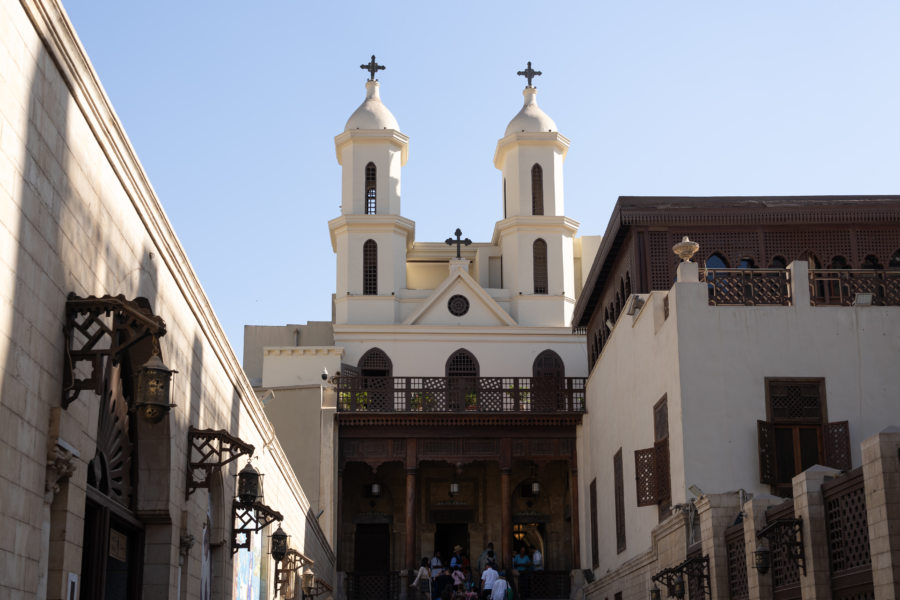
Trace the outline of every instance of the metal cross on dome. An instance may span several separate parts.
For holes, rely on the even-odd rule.
[[[457,228],[454,233],[457,239],[449,238],[445,240],[446,245],[451,245],[456,244],[457,247],[456,252],[456,257],[457,259],[461,258],[460,249],[461,245],[469,246],[472,242],[469,238],[461,239],[462,234],[461,229]]]
[[[517,75],[526,77],[528,82],[528,87],[532,87],[532,79],[536,76],[542,75],[542,72],[533,70],[531,61],[527,61],[527,68],[523,71],[518,71]]]
[[[366,64],[360,65],[360,68],[363,69],[368,70],[370,74],[369,80],[371,81],[375,80],[375,74],[380,70],[384,70],[387,68],[385,66],[376,64],[375,55],[372,55],[370,63]]]

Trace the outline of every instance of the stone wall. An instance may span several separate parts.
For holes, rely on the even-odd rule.
[[[174,378],[172,401],[177,405],[163,422],[154,426],[136,423],[140,476],[135,513],[144,531],[143,598],[200,598],[200,545],[181,542],[201,538],[209,501],[204,489],[185,500],[188,427],[224,429],[256,447],[257,466],[265,475],[265,502],[285,515],[284,527],[292,536],[292,545],[315,561],[318,575],[330,581],[334,558],[305,496],[240,366],[83,50],[62,7],[54,0],[1,0],[0,11],[0,205],[0,479],[0,595],[25,598],[64,598],[70,577],[80,577],[88,464],[95,457],[100,397],[84,391],[66,410],[60,409],[65,342],[63,331],[67,295],[144,297],[169,331],[159,342],[165,363],[179,372]],[[226,466],[218,491],[214,543],[225,543],[215,553],[213,592],[218,598],[231,596],[230,509],[234,476],[244,459]],[[264,573],[275,568],[265,560]]]

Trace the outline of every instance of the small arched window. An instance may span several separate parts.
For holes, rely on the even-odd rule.
[[[742,257],[737,268],[742,269],[750,269],[755,268],[755,262],[753,258],[747,257]]]
[[[829,268],[834,269],[846,269],[851,268],[847,260],[844,256],[837,255],[832,258],[830,263]]]
[[[365,172],[365,214],[376,214],[376,168],[374,163],[370,162],[366,165]]]
[[[728,268],[728,264],[724,257],[720,253],[716,252],[709,256],[706,261],[706,267],[711,269]]]
[[[769,264],[769,268],[778,269],[783,269],[787,267],[787,262],[785,258],[781,256],[775,256]]]
[[[389,358],[384,351],[377,347],[370,349],[362,355],[358,363],[358,367],[360,374],[364,377],[392,377],[392,364]]]
[[[889,268],[900,268],[900,249],[898,249],[891,256],[889,264]]]
[[[378,291],[377,280],[377,243],[370,239],[365,242],[363,246],[363,295],[376,295]]]
[[[533,245],[533,269],[534,293],[544,295],[548,294],[548,279],[547,256],[547,243],[542,239],[537,239]]]
[[[478,377],[479,373],[479,365],[474,355],[465,349],[459,349],[452,354],[448,359],[446,363],[445,370],[447,377]]]
[[[532,215],[544,215],[543,194],[543,184],[542,169],[539,164],[535,164],[532,168],[531,172],[532,184]]]
[[[877,257],[873,255],[869,255],[865,257],[865,258],[861,266],[862,269],[883,269],[883,266],[879,262]]]

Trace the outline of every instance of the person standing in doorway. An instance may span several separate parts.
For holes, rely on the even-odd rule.
[[[498,574],[498,579],[494,582],[491,596],[491,600],[507,600],[507,591],[509,587],[506,577],[506,572],[501,570]]]
[[[436,550],[432,558],[430,563],[431,567],[432,579],[436,578],[440,575],[443,570],[443,562],[440,551]]]
[[[535,546],[531,546],[531,556],[532,566],[533,570],[538,571],[544,570],[543,556],[539,549]]]

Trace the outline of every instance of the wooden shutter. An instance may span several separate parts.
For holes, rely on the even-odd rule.
[[[776,484],[775,444],[774,435],[774,426],[769,422],[758,420],[758,450],[759,460],[760,482],[767,484]]]
[[[649,448],[635,451],[635,472],[636,486],[637,506],[649,506],[657,504],[659,500],[657,494],[658,488],[657,477],[656,454],[656,447]]]
[[[848,471],[852,469],[851,456],[851,451],[849,433],[849,423],[846,421],[827,423],[824,428],[823,434],[825,461],[825,465],[837,469],[844,471]]]
[[[615,517],[617,548],[617,553],[623,552],[626,548],[625,512],[624,499],[624,482],[622,452],[620,447],[614,456],[615,499]],[[598,563],[595,567],[599,566]]]
[[[671,498],[670,466],[669,455],[669,446],[668,439],[655,442],[654,447],[656,478],[656,494],[658,502]]]

